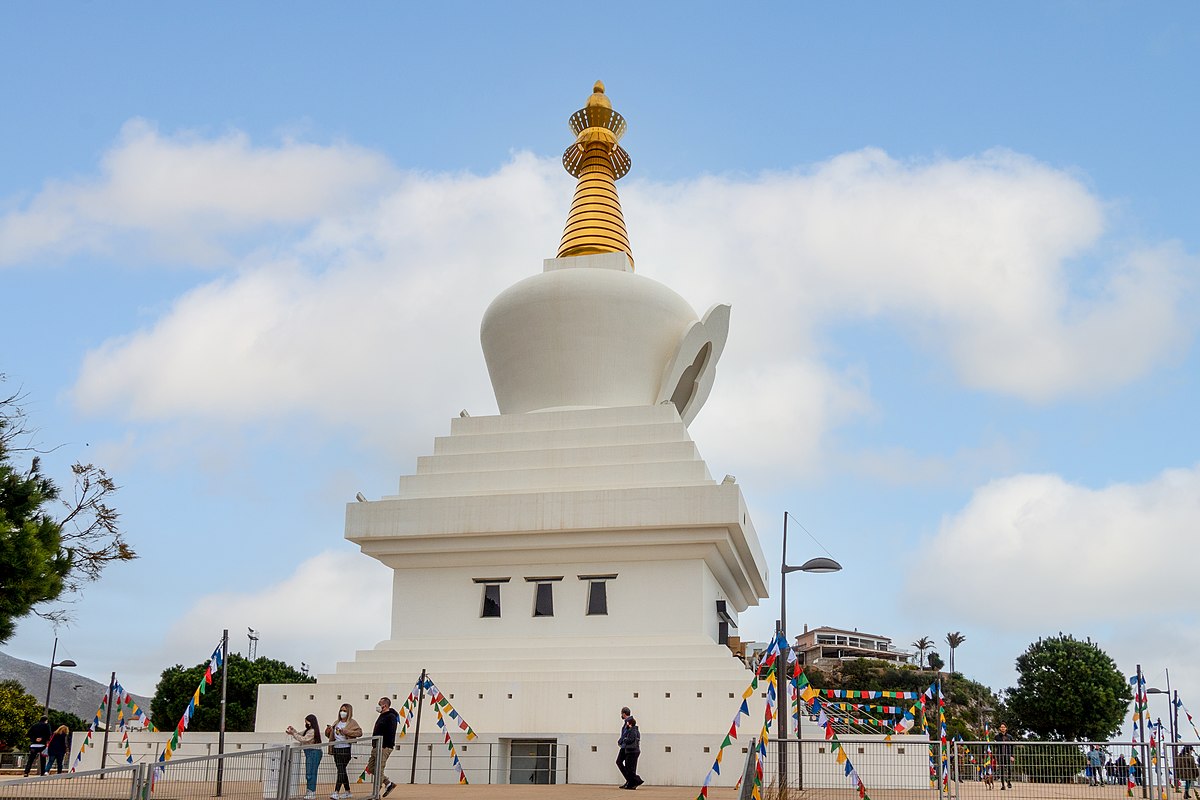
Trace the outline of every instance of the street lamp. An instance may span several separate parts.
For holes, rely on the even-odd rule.
[[[782,637],[788,652],[781,649],[778,656],[783,666],[776,671],[777,676],[782,676],[782,681],[777,682],[776,715],[779,727],[778,770],[780,788],[787,787],[787,766],[786,755],[788,728],[787,685],[788,653],[792,648],[786,634],[786,576],[792,572],[801,572],[820,574],[836,572],[841,570],[842,566],[832,558],[818,557],[810,559],[800,566],[788,565],[786,555],[788,523],[789,514],[785,510],[784,517],[780,572],[781,589],[780,594],[780,616],[777,625],[777,638]],[[803,755],[801,743],[799,754],[800,776],[800,788],[803,788]],[[801,731],[797,730],[797,737]]]
[[[60,662],[55,662],[57,647],[57,636],[54,642],[47,687],[46,698],[44,709],[44,715],[48,716],[48,709],[50,698],[54,669],[57,667],[75,667],[78,665],[73,660],[67,659]]]

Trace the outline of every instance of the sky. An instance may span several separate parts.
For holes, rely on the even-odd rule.
[[[478,341],[478,323],[491,298],[553,257],[575,184],[558,162],[572,137],[565,123],[600,78],[626,120],[633,171],[618,184],[639,273],[669,285],[698,309],[730,302],[732,327],[710,400],[689,429],[714,476],[737,475],[770,564],[779,564],[783,512],[791,513],[788,561],[832,554],[843,572],[790,577],[788,623],[857,628],[908,643],[963,632],[955,666],[997,690],[1015,684],[1014,660],[1035,639],[1064,632],[1099,643],[1128,675],[1141,663],[1152,686],[1178,688],[1186,705],[1200,710],[1200,630],[1194,595],[1200,504],[1198,290],[1200,7],[1190,3],[1032,2],[989,4],[610,3],[605,6],[461,3],[40,3],[0,4],[0,292],[3,389],[23,391],[51,475],[66,483],[74,460],[101,464],[122,487],[114,500],[138,560],[112,567],[73,602],[67,627],[27,618],[3,650],[45,664],[53,647],[99,681],[114,669],[128,690],[150,695],[163,667],[204,661],[226,627],[242,653],[248,626],[259,631],[258,653],[324,672],[388,636],[389,572],[343,539],[345,502],[392,493],[458,412],[497,413]],[[770,598],[742,615],[742,635],[766,640],[778,615],[776,568]]]

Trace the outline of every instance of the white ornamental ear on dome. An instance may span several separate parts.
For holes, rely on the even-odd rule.
[[[701,320],[693,322],[686,330],[673,357],[666,365],[656,403],[670,402],[675,405],[683,423],[690,424],[706,401],[715,379],[716,365],[724,348],[728,336],[730,308],[729,304],[716,304],[709,308]]]

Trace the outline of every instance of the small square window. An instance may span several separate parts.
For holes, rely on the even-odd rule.
[[[897,746],[897,751],[899,755],[904,755],[905,751],[905,747],[903,746]]]
[[[310,702],[311,701],[315,699],[315,696],[314,695],[310,695],[309,698]]]
[[[513,697],[514,696],[510,693],[507,694],[507,699],[512,699]]]
[[[597,752],[597,746],[593,745],[592,747],[591,745],[591,752]]]
[[[668,699],[671,697],[671,693],[670,692],[666,692],[664,696]]]
[[[638,692],[634,692],[633,694],[633,698],[637,699],[639,697],[639,693]]]
[[[337,700],[341,700],[342,699],[342,695],[340,694],[339,693],[336,697]]]
[[[710,747],[708,746],[704,746],[703,751],[705,753],[709,753],[710,751]]]
[[[573,699],[573,693],[568,693],[567,696],[568,699]]]
[[[728,694],[729,699],[733,699],[734,697],[734,692],[733,694],[732,692]]]
[[[744,754],[748,753],[748,748],[743,747],[742,749],[741,747],[741,752]]]
[[[697,692],[696,695],[697,698],[701,698],[703,697],[702,692]]]
[[[671,752],[671,746],[665,746],[664,751],[664,752],[669,753]]]
[[[478,699],[482,700],[483,698],[484,700],[484,694],[480,693],[482,694],[478,694]]]
[[[364,700],[368,700],[370,699],[370,695],[365,693],[363,698]]]
[[[287,695],[285,694],[282,695],[282,700],[287,700]]]

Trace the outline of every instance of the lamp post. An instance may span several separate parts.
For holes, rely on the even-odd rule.
[[[55,662],[57,647],[57,637],[55,637],[54,646],[52,651],[52,655],[48,680],[44,710],[44,715],[48,716],[48,709],[52,685],[54,669],[57,667],[74,667],[78,665],[72,659],[66,659],[60,662]]]
[[[842,567],[839,563],[831,558],[819,557],[810,559],[800,566],[788,565],[786,556],[788,521],[789,514],[785,510],[783,524],[783,537],[780,570],[781,589],[780,594],[780,615],[777,625],[777,638],[782,636],[788,652],[792,648],[786,633],[786,576],[792,572],[802,572],[818,574],[840,571]],[[776,670],[777,676],[782,676],[782,680],[777,681],[776,716],[779,725],[778,770],[780,790],[787,786],[787,745],[789,709],[787,707],[788,653],[781,649],[778,658],[782,666]],[[802,744],[800,744],[799,757],[800,772],[799,776],[800,788],[803,788],[803,759]]]

